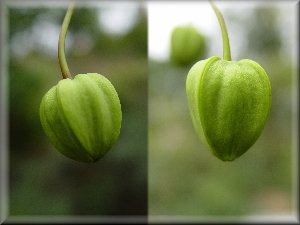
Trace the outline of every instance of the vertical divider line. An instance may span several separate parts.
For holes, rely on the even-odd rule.
[[[7,17],[9,16],[8,9],[7,1],[5,0],[0,2],[0,16],[1,20],[0,41],[1,50],[0,59],[1,70],[0,79],[0,180],[1,178],[0,187],[0,194],[1,198],[0,207],[0,221],[1,225],[7,218],[9,213],[9,181],[8,177],[9,171],[8,140],[8,109],[9,111],[8,104],[9,100],[8,89],[9,80],[8,75],[8,50],[7,46],[8,36],[8,32]]]

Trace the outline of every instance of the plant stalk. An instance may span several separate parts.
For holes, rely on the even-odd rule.
[[[213,9],[215,14],[217,17],[221,30],[222,34],[223,46],[223,59],[226,60],[231,61],[231,57],[230,46],[228,34],[224,19],[221,13],[214,3],[210,1],[209,2]]]
[[[72,1],[69,6],[65,16],[64,19],[59,37],[58,46],[58,55],[59,63],[61,70],[63,78],[64,79],[70,78],[72,77],[68,67],[65,55],[65,42],[66,36],[70,21],[72,16],[75,3],[75,1]]]

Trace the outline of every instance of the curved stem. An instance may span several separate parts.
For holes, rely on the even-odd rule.
[[[72,15],[74,7],[75,2],[73,1],[72,1],[69,6],[65,16],[64,19],[59,37],[58,46],[58,57],[61,70],[63,78],[65,79],[67,78],[71,78],[71,74],[68,67],[65,55],[65,43],[66,35],[68,28]]]
[[[228,34],[224,19],[221,13],[213,2],[209,1],[216,15],[221,29],[223,42],[223,58],[226,60],[230,61],[231,59],[230,45],[229,40]]]

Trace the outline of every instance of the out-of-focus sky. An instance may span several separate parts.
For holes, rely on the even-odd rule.
[[[176,1],[160,2],[154,1],[148,3],[148,54],[150,59],[161,60],[163,61],[168,59],[169,55],[169,49],[170,35],[173,28],[178,25],[190,24],[194,25],[197,29],[210,39],[208,53],[210,56],[215,55],[222,56],[222,40],[221,33],[217,19],[208,1],[194,2],[196,1]],[[251,13],[253,8],[265,6],[266,7],[273,6],[277,7],[292,16],[280,15],[280,26],[282,31],[282,35],[284,36],[286,29],[296,29],[296,1],[278,1],[274,2],[258,1],[233,2],[227,1],[223,2],[217,1],[215,3],[223,15],[226,23],[229,35],[233,60],[244,44],[244,41],[240,34],[247,27],[235,27],[235,25],[229,23],[229,17],[233,15],[237,15],[241,18],[246,17]],[[295,36],[294,40],[283,39],[287,41],[284,46],[287,47],[287,51],[290,51],[291,46],[296,46],[296,30],[293,32]]]
[[[106,32],[111,34],[120,35],[128,32],[133,26],[136,21],[136,19],[138,11],[139,4],[136,4],[136,2],[128,2],[124,1],[126,2],[112,2],[106,6],[104,6],[104,9],[99,17],[99,22],[102,27]]]

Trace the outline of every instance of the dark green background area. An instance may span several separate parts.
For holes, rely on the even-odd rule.
[[[66,10],[62,8],[9,8],[9,129],[10,185],[10,216],[21,215],[33,216],[38,215],[145,215],[147,211],[147,37],[146,14],[145,9],[139,8],[133,27],[123,35],[112,35],[103,31],[99,25],[97,19],[103,10],[100,3],[98,7],[76,8],[71,21],[68,35],[74,39],[73,44],[66,53],[69,66],[73,74],[97,72],[108,78],[116,88],[121,102],[123,117],[120,138],[110,151],[99,162],[92,164],[79,163],[63,156],[52,146],[43,131],[39,119],[39,104],[44,94],[62,78],[59,67],[57,58],[46,53],[39,45],[22,55],[14,54],[14,38],[18,36],[23,37],[25,46],[29,41],[26,33],[41,20],[50,21],[55,26],[60,27]],[[79,52],[85,40],[81,40],[82,34],[89,37],[93,46],[86,52]]]

